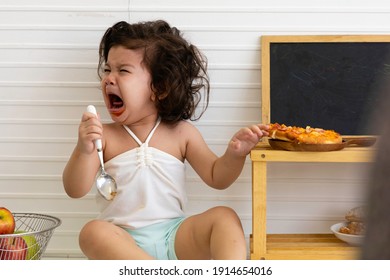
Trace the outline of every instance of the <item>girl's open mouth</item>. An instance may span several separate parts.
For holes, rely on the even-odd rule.
[[[108,109],[110,113],[116,116],[119,116],[124,110],[124,103],[121,97],[115,94],[109,93],[111,94],[108,94],[109,103],[109,107]]]
[[[123,107],[123,100],[118,96],[114,94],[109,94],[108,97],[109,97],[110,105],[110,109],[117,109]]]

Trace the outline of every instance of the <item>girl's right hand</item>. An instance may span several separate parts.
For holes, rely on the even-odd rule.
[[[82,116],[81,122],[79,126],[77,146],[80,152],[86,154],[90,154],[95,152],[95,146],[94,141],[98,139],[102,139],[103,135],[103,128],[102,124],[98,118],[98,117],[93,114],[94,113],[84,112]]]

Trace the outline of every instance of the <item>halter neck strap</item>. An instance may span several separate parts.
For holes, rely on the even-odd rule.
[[[157,121],[152,130],[151,130],[144,143],[143,144],[130,128],[125,125],[122,126],[126,129],[126,130],[139,145],[140,146],[142,146],[144,144],[148,145],[148,144],[154,133],[156,129],[161,122],[161,117],[159,117]]]

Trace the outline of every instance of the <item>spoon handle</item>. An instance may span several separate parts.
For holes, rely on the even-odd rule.
[[[102,143],[101,139],[96,139],[94,142],[97,150],[101,167],[103,172],[104,172],[104,163],[103,158]],[[97,112],[95,107],[92,105],[88,105],[87,110],[89,113],[93,113],[96,117],[97,116]]]
[[[93,113],[96,117],[97,116],[97,112],[95,107],[92,105],[88,105],[87,110],[89,113]],[[98,151],[101,151],[102,149],[102,143],[101,139],[97,139],[96,141],[95,139],[95,145]]]

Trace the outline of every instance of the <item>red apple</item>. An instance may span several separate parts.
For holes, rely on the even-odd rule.
[[[27,245],[24,239],[20,237],[0,237],[0,260],[24,260],[26,259],[27,251]]]
[[[15,220],[13,215],[8,209],[4,207],[0,207],[0,234],[10,234],[14,233],[15,227]]]

